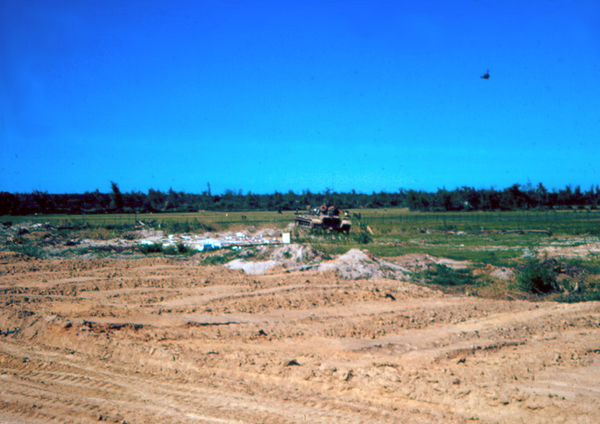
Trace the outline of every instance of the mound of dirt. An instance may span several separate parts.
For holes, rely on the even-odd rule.
[[[307,245],[295,244],[289,244],[285,245],[264,245],[257,247],[254,253],[256,260],[236,259],[226,264],[225,267],[234,270],[241,270],[250,275],[260,275],[265,274],[278,267],[283,267],[289,269],[302,268],[306,266],[311,267],[321,262],[323,258],[329,257]]]
[[[369,279],[384,278],[403,281],[408,281],[411,272],[407,269],[387,261],[375,257],[365,250],[352,249],[345,254],[331,260],[324,260],[325,255],[308,246],[297,244],[279,247],[271,250],[268,256],[270,260],[262,261],[250,261],[243,259],[237,259],[225,264],[227,268],[234,270],[241,270],[250,275],[259,275],[267,273],[280,266],[286,268],[288,272],[311,270],[321,272],[328,272],[332,271],[339,277],[346,280]]]
[[[280,266],[280,262],[272,260],[266,261],[247,261],[243,259],[236,259],[224,265],[228,268],[232,270],[240,270],[244,271],[247,275],[261,275],[265,274],[269,271],[278,266]]]
[[[282,261],[287,266],[291,266],[301,264],[306,264],[320,262],[328,256],[307,245],[297,244],[287,244],[289,245],[284,245],[273,248],[269,255],[272,260]]]
[[[492,277],[500,280],[504,280],[508,281],[513,279],[515,275],[514,271],[508,268],[497,268],[488,274]]]
[[[377,279],[384,278],[403,281],[407,281],[411,273],[409,270],[394,264],[375,257],[365,250],[352,249],[348,252],[333,260],[320,264],[316,269],[321,272],[334,271],[341,278],[349,280],[366,279]]]

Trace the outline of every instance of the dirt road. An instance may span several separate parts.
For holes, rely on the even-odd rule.
[[[547,423],[600,423],[600,304],[596,302],[573,304],[498,300],[446,295],[428,288],[391,280],[341,280],[334,275],[306,272],[253,276],[221,267],[201,267],[195,259],[65,260],[36,260],[6,252],[0,254],[0,422],[13,423],[81,422],[154,423]]]

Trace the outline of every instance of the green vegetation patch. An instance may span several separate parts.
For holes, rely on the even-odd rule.
[[[39,259],[45,259],[46,255],[43,249],[39,247],[28,243],[23,244],[14,244],[9,247],[9,251],[20,253],[25,255],[31,257]]]
[[[589,301],[600,301],[600,282],[596,281],[597,282],[579,284],[576,290],[569,292],[562,293],[554,299],[559,302],[573,303]]]
[[[478,281],[478,277],[474,276],[470,269],[454,269],[442,264],[436,264],[434,268],[429,269],[421,273],[416,273],[414,277],[428,284],[432,284],[447,287],[451,287],[469,285],[475,285]]]
[[[226,251],[208,255],[201,258],[198,265],[220,265],[225,264],[239,257],[239,252],[235,251]]]
[[[557,275],[554,264],[550,261],[541,261],[537,259],[530,259],[518,268],[514,288],[527,293],[539,295],[554,292],[559,290],[559,286],[556,279]]]
[[[194,250],[189,248],[182,243],[178,243],[177,245],[171,245],[163,246],[163,244],[159,242],[157,242],[150,244],[140,244],[137,249],[142,253],[146,255],[155,253],[159,254],[160,253],[171,256],[176,255],[191,255],[198,253]]]
[[[157,243],[147,244],[140,244],[138,248],[140,252],[147,255],[147,254],[156,253],[161,253],[163,248],[162,243],[156,242]]]

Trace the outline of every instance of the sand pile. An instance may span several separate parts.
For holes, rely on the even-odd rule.
[[[274,249],[270,254],[268,260],[262,261],[250,261],[243,259],[237,259],[225,264],[227,268],[234,270],[241,270],[250,275],[261,275],[279,266],[285,268],[287,272],[311,270],[321,272],[333,271],[341,278],[349,280],[386,278],[405,281],[409,279],[410,271],[402,267],[375,257],[367,251],[353,249],[345,254],[333,259],[329,258],[308,246],[296,244],[291,244]]]
[[[405,281],[409,279],[410,273],[407,269],[375,257],[365,250],[353,249],[333,260],[322,263],[316,269],[321,272],[334,270],[340,278],[351,280],[362,279],[375,279],[384,278]]]

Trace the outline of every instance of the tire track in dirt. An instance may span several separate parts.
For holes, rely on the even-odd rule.
[[[600,303],[562,304],[496,300],[444,295],[434,290],[390,280],[339,281],[333,274],[295,273],[251,277],[218,267],[200,267],[192,260],[144,259],[125,261],[37,261],[0,264],[0,419],[9,422],[79,422],[102,421],[136,423],[180,422],[237,423],[382,423],[483,422],[495,423],[568,421],[573,416],[580,422],[598,422],[600,408],[596,379],[599,353],[597,339],[600,322]],[[50,282],[53,276],[64,281],[49,288],[38,286],[43,278]]]
[[[305,407],[261,398],[260,394],[226,390],[214,386],[209,389],[170,381],[156,381],[152,384],[142,377],[128,375],[124,372],[117,372],[105,370],[100,371],[89,367],[68,365],[64,364],[56,364],[62,368],[68,368],[70,373],[47,371],[43,373],[27,371],[32,365],[17,366],[13,371],[18,371],[18,378],[9,379],[3,378],[11,387],[13,391],[10,395],[18,395],[20,404],[30,405],[32,412],[25,414],[31,418],[42,419],[52,419],[52,415],[46,415],[36,412],[36,408],[56,414],[60,412],[61,408],[79,419],[89,419],[101,416],[105,418],[119,415],[127,418],[129,410],[131,415],[139,415],[138,405],[144,405],[153,412],[144,418],[144,422],[197,422],[197,420],[228,423],[253,422],[257,419],[267,422],[301,422],[307,420],[311,422],[362,422],[364,418],[364,410],[354,420],[347,404],[338,405],[341,401],[335,402],[332,410],[325,412],[327,405],[322,403],[316,408]],[[222,409],[246,411],[247,418],[237,419],[223,419]],[[91,404],[96,399],[103,399],[98,405]],[[59,422],[77,422],[77,420],[59,420]],[[193,405],[204,405],[202,409]],[[50,385],[50,390],[42,387]],[[8,369],[2,368],[3,374]],[[89,375],[95,375],[93,380]],[[31,360],[26,363],[33,364]]]

